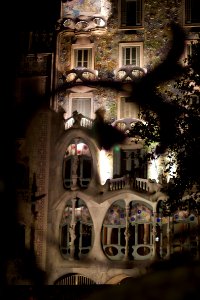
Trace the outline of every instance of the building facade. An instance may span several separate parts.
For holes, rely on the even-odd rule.
[[[53,34],[42,32],[31,32],[28,36],[24,52],[21,56],[16,81],[15,97],[19,108],[26,107],[19,119],[17,126],[16,153],[16,181],[17,223],[21,252],[26,251],[34,253],[37,267],[45,274],[44,283],[48,285],[64,285],[115,284],[127,277],[137,277],[144,273],[151,262],[157,259],[168,259],[172,253],[189,249],[197,259],[199,254],[199,235],[195,229],[199,223],[199,216],[195,210],[178,210],[174,214],[166,216],[162,215],[162,208],[169,196],[162,191],[162,185],[170,180],[170,173],[163,179],[165,160],[164,156],[156,160],[146,158],[147,151],[141,139],[138,143],[135,138],[127,138],[125,143],[117,144],[110,149],[103,148],[91,133],[96,117],[103,113],[107,123],[127,133],[140,118],[140,104],[129,97],[128,91],[119,91],[108,86],[90,85],[88,81],[111,81],[129,82],[143,76],[165,57],[169,47],[170,33],[170,22],[175,21],[185,28],[188,37],[186,50],[190,48],[191,41],[199,39],[200,19],[198,14],[199,2],[194,0],[161,1],[141,0],[91,0],[83,1],[61,1],[60,18],[57,23]],[[16,264],[17,258],[15,262],[8,264],[8,282],[15,284],[29,283],[33,279],[15,275],[18,271]],[[186,238],[185,231],[191,232]]]

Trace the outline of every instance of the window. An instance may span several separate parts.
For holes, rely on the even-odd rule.
[[[195,210],[190,210],[183,208],[185,209],[180,209],[175,212],[173,216],[173,230],[174,234],[173,236],[172,243],[173,251],[182,252],[187,251],[191,252],[189,253],[195,257],[196,257],[198,248],[197,241],[198,230],[197,223],[197,218]]]
[[[135,46],[133,47],[123,47],[122,50],[122,65],[130,65],[139,66],[140,64],[140,48],[139,46]]]
[[[198,42],[198,40],[188,40],[186,41],[185,50],[183,55],[183,59],[189,60],[188,59],[188,57],[192,57],[193,54],[195,50],[195,44],[199,43]],[[187,64],[187,61],[186,62]]]
[[[185,0],[185,24],[188,25],[190,24],[195,25],[195,24],[199,25],[200,23],[200,13],[199,15],[200,7],[200,1],[198,0]]]
[[[131,178],[147,178],[147,164],[146,153],[144,149],[136,149],[132,150],[121,150],[121,174],[123,175],[129,173]]]
[[[139,106],[136,102],[130,101],[129,102],[129,97],[121,97],[119,98],[118,107],[118,119],[127,118],[139,118]]]
[[[117,79],[126,80],[133,80],[136,78],[143,76],[145,72],[145,69],[141,68],[143,67],[143,43],[141,42],[136,42],[134,43],[120,43],[119,46],[119,68],[115,71],[115,75]]]
[[[128,209],[125,209],[125,200],[119,200],[114,202],[108,210],[103,223],[102,234],[102,244],[104,252],[109,259],[114,260],[121,260],[125,257],[130,260],[137,259],[139,260],[148,258],[152,255],[153,237],[153,232],[152,228],[153,224],[152,210],[145,205],[132,201],[129,204]]]
[[[91,155],[89,148],[81,139],[74,139],[67,148],[65,152],[63,163],[63,180],[64,186],[65,188],[75,190],[81,187],[82,188],[87,188],[91,179],[92,174],[92,170]]]
[[[125,66],[127,65],[131,65],[139,67],[142,67],[143,63],[143,43],[136,43],[132,44],[128,43],[121,43],[119,46],[119,67]]]
[[[75,45],[72,45],[72,68],[83,68],[94,69],[94,64],[93,49],[91,45],[83,47],[80,47],[80,45]]]
[[[91,118],[93,117],[93,109],[92,94],[90,93],[81,94],[77,93],[72,93],[74,94],[70,94],[69,99],[69,115],[72,115],[73,112],[76,111],[86,117]]]
[[[63,212],[60,229],[60,249],[62,254],[65,258],[70,257],[75,259],[79,259],[90,251],[93,241],[93,223],[91,218],[90,213],[84,201],[78,198],[76,198],[68,201]]]
[[[120,4],[119,10],[121,14],[121,24],[120,24],[122,28],[125,27],[138,27],[142,26],[142,0],[122,0],[120,1],[119,2],[119,6]]]

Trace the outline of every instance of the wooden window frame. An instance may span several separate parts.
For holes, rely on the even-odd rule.
[[[143,67],[143,50],[144,52],[143,46],[143,42],[135,42],[133,43],[120,43],[119,46],[119,68],[123,66],[123,51],[126,47],[126,49],[129,48],[139,47],[139,66],[137,63],[136,66],[141,67]],[[137,61],[137,58],[136,59]]]
[[[77,68],[77,64],[75,60],[76,60],[76,56],[75,52],[79,50],[82,51],[86,50],[90,50],[91,52],[92,53],[87,55],[91,55],[91,62],[89,62],[87,67],[84,68],[86,68],[94,70],[94,45],[92,44],[87,44],[89,45],[85,44],[83,45],[77,44],[73,44],[71,50],[71,69],[76,68]]]

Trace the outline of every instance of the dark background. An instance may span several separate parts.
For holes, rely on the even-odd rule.
[[[6,261],[12,257],[15,231],[15,216],[16,212],[15,193],[15,179],[14,175],[15,165],[15,126],[16,114],[14,93],[13,93],[16,74],[16,63],[18,58],[19,46],[19,32],[27,32],[35,30],[54,30],[56,22],[60,16],[60,6],[61,0],[34,0],[30,1],[20,0],[7,1],[1,2],[0,43],[0,56],[1,60],[0,69],[1,73],[0,82],[0,154],[0,204],[1,202],[0,227],[1,244],[0,251],[0,286],[6,284],[5,271],[6,265]]]

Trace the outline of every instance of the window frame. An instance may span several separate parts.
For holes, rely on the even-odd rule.
[[[77,138],[77,142],[76,143],[76,138],[71,140],[66,149],[67,150],[70,146],[74,144],[75,146],[74,153],[68,154],[69,155],[64,155],[63,160],[62,174],[63,180],[63,185],[65,189],[71,189],[71,188],[73,184],[73,171],[72,167],[73,163],[73,158],[78,155],[78,160],[79,160],[76,171],[77,179],[76,185],[77,183],[80,188],[87,188],[89,185],[92,179],[93,173],[92,156],[89,147],[85,141],[81,139]],[[89,151],[89,155],[82,154],[78,154],[77,152],[78,150],[78,146],[81,142],[82,143],[88,147]],[[84,177],[84,161],[89,161],[90,165],[90,177]],[[65,174],[67,170],[68,174]]]
[[[91,62],[88,62],[88,65],[90,66],[84,67],[78,67],[81,68],[86,68],[94,70],[94,44],[82,44],[84,45],[77,44],[73,44],[71,48],[71,69],[78,68],[77,63],[75,63],[76,56],[75,51],[82,50],[91,50]]]
[[[70,93],[69,96],[69,117],[72,116],[73,111],[72,108],[72,103],[73,99],[78,98],[82,99],[86,98],[84,99],[90,98],[90,105],[91,109],[90,110],[90,114],[89,116],[85,116],[85,117],[94,118],[94,111],[93,98],[93,94],[91,93]],[[78,113],[81,113],[79,110]]]
[[[127,210],[127,202],[123,200],[115,200],[109,207],[106,212],[102,225],[101,234],[101,238],[102,250],[106,257],[112,261],[120,261],[124,259],[126,254],[126,247],[131,242],[129,234],[128,241],[127,245],[126,244],[126,238],[123,238],[124,232],[130,232],[130,226],[132,226],[134,235],[134,242],[128,251],[129,260],[134,260],[132,259],[141,260],[148,259],[152,257],[153,241],[153,233],[154,219],[152,214],[153,212],[153,207],[141,201],[133,200],[130,201]],[[142,207],[149,210],[149,220],[141,219],[138,218],[134,221],[131,220],[131,209],[130,204],[132,203],[136,208]],[[120,208],[124,214],[123,220],[121,223],[121,216],[119,221],[119,217],[117,218],[119,222],[116,223],[114,218],[111,222],[111,220],[107,222],[107,217],[110,212],[114,206]],[[144,229],[148,226],[148,230],[149,236],[146,237],[139,232],[142,225]],[[143,250],[141,249],[148,248],[148,253],[144,254],[139,254],[138,249]],[[112,235],[114,229],[115,231],[115,240]],[[120,201],[124,201],[124,205],[120,206]],[[144,239],[148,237],[148,241],[146,241]],[[113,213],[115,219],[116,214]],[[116,254],[111,252],[116,251]],[[143,237],[143,241],[141,241],[142,236]],[[125,241],[125,244],[122,243]]]
[[[139,61],[139,65],[136,64],[137,67],[143,67],[143,59],[144,59],[143,55],[144,49],[143,42],[134,42],[129,43],[119,43],[119,68],[123,66],[127,66],[123,64],[123,49],[128,48],[140,47],[139,48],[139,56],[140,54]],[[137,58],[136,59],[137,61]]]
[[[192,15],[191,17],[192,12],[191,8],[188,6],[191,6],[191,1],[200,1],[198,0],[184,0],[184,22],[185,26],[190,26],[194,27],[196,26],[200,26],[200,16],[198,22],[193,22],[192,19]],[[189,15],[190,13],[190,17],[189,19]],[[195,11],[195,8],[194,9]]]
[[[143,26],[143,17],[144,19],[143,6],[144,8],[143,0],[121,0],[118,2],[119,20],[119,28],[122,29],[127,29],[142,28]],[[123,4],[125,7],[126,3],[125,2],[136,2],[136,6],[138,2],[140,7],[140,22],[138,24],[130,25],[125,24],[125,22],[123,22],[123,15],[122,8]],[[137,14],[137,9],[135,12],[136,19],[138,17]],[[126,9],[125,12],[126,14]],[[123,3],[124,2],[124,5]]]
[[[123,116],[121,115],[122,99],[129,98],[129,96],[128,95],[124,95],[122,94],[118,96],[117,114],[117,119],[130,118],[134,118],[139,119],[139,115],[138,117],[137,113],[131,116]],[[133,106],[135,103],[135,107],[139,108],[138,109],[138,114],[140,114],[140,106],[136,103],[138,102],[130,102]]]
[[[67,201],[64,209],[63,214],[66,207],[68,207],[71,212],[71,216],[65,220],[61,220],[59,231],[60,236],[59,243],[60,252],[63,258],[67,259],[73,256],[73,259],[80,259],[86,256],[91,250],[93,246],[94,240],[94,224],[91,216],[90,211],[85,201],[81,199],[76,198],[74,205],[70,200]],[[79,208],[81,213],[82,212],[83,208],[87,208],[90,217],[90,221],[84,221],[82,213],[78,217],[78,212]],[[84,230],[84,226],[88,226],[90,229],[90,241],[88,245],[84,245],[86,235]],[[79,200],[83,201],[80,206],[77,206]],[[75,233],[75,239],[72,238]]]

